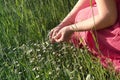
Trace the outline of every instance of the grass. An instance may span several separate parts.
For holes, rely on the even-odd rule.
[[[115,74],[115,72],[107,69],[103,68],[99,62],[99,60],[90,55],[86,49],[78,49],[69,44],[50,44],[48,40],[47,35],[50,29],[51,29],[59,23],[66,15],[77,1],[78,0],[0,0],[0,37],[1,35],[0,42],[0,80],[119,80],[120,76]]]

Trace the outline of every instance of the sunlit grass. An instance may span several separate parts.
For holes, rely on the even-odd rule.
[[[114,71],[110,71],[103,68],[99,62],[99,60],[95,58],[91,55],[89,55],[89,52],[85,49],[79,49],[75,48],[70,44],[64,43],[58,44],[54,44],[54,45],[49,43],[47,35],[50,29],[51,29],[57,25],[66,15],[75,3],[78,0],[1,0],[0,3],[0,37],[1,35],[0,42],[0,80],[112,80],[119,80],[119,75],[115,76],[115,75]]]

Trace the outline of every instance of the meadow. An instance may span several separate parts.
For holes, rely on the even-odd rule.
[[[75,48],[73,45],[65,43],[56,44],[51,44],[48,39],[48,34],[50,30],[51,29],[60,23],[62,20],[72,8],[77,1],[78,0],[0,0],[0,80],[119,80],[120,78],[119,74],[115,74],[114,70],[112,68],[108,69],[103,68],[98,59],[89,54],[89,53],[85,48],[81,49]]]

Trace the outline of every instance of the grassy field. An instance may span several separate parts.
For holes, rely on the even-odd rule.
[[[115,74],[115,72],[111,69],[107,70],[101,66],[98,59],[97,59],[90,55],[86,49],[77,49],[72,46],[73,45],[67,44],[54,44],[54,45],[49,43],[47,33],[48,35],[49,30],[56,26],[66,15],[74,5],[77,1],[78,0],[0,0],[0,53],[0,80],[119,80],[120,76]]]

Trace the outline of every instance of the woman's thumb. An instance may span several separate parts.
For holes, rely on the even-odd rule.
[[[56,35],[55,41],[58,42],[62,42],[63,40],[63,36],[60,32],[60,35],[59,33],[57,37]]]
[[[59,31],[56,35],[55,37],[54,35],[54,39],[59,39],[61,37],[61,33]]]

